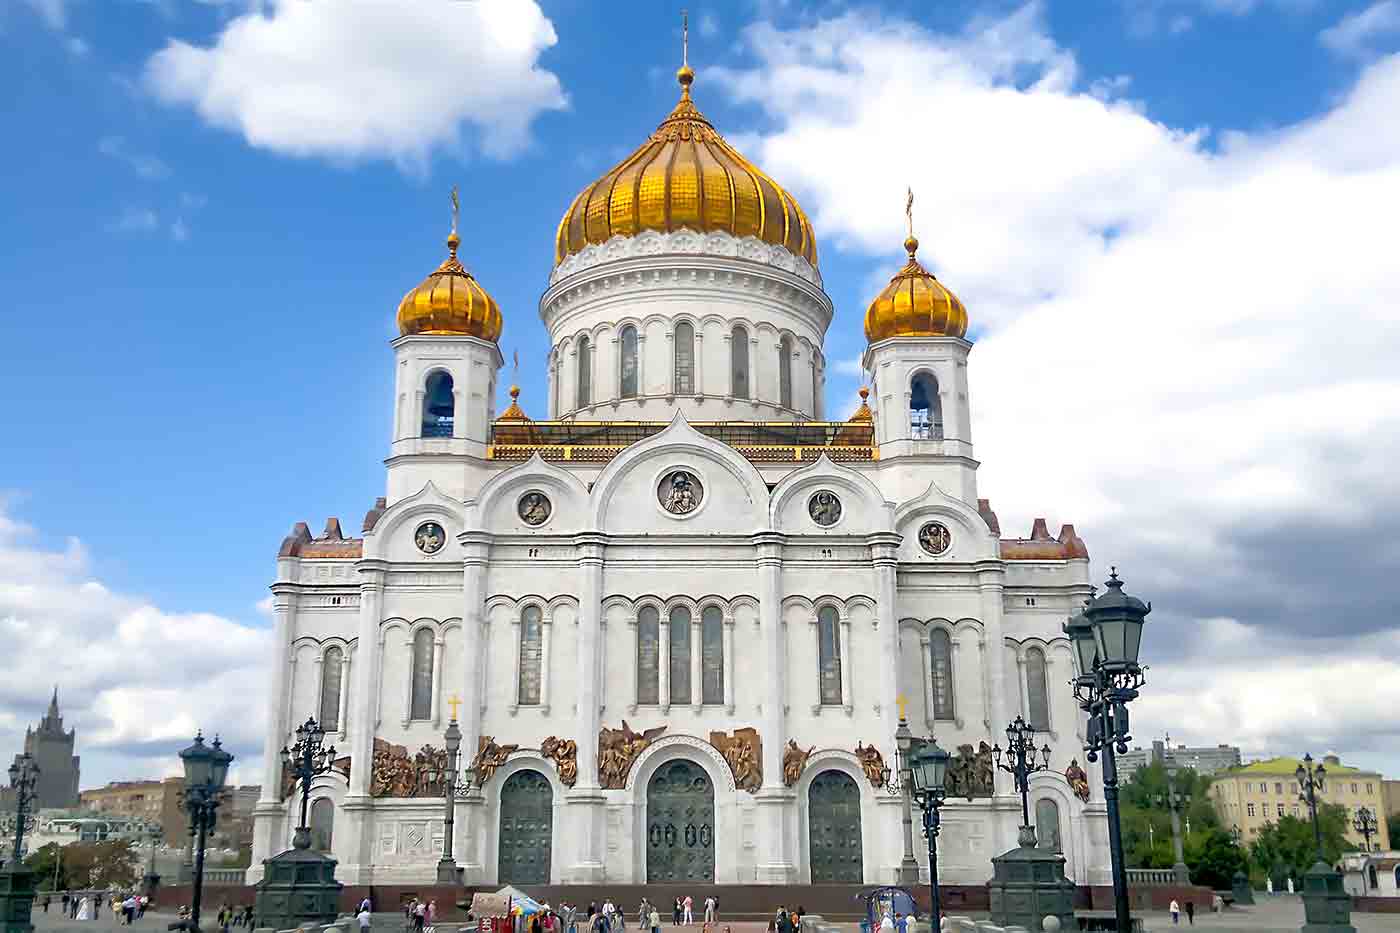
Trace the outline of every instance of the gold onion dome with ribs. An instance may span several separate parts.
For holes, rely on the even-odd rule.
[[[405,295],[398,308],[397,321],[401,335],[423,334],[432,335],[467,335],[496,343],[502,330],[502,317],[499,306],[457,259],[457,250],[460,240],[455,230],[447,238],[449,257],[420,284]]]
[[[909,260],[870,305],[866,313],[864,327],[868,342],[872,343],[892,337],[911,336],[964,337],[968,324],[968,313],[961,301],[915,259],[919,241],[911,235],[904,244]]]
[[[702,232],[722,231],[737,237],[754,237],[769,244],[780,246],[817,267],[815,236],[810,221],[792,196],[728,144],[694,105],[689,94],[695,72],[685,65],[676,74],[682,89],[680,101],[645,144],[577,196],[559,223],[556,239],[556,265],[591,244],[601,244],[616,236],[633,236],[647,230],[665,232],[687,229]]]

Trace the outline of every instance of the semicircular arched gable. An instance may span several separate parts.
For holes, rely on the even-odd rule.
[[[585,530],[588,526],[588,491],[578,477],[546,461],[536,452],[530,459],[494,476],[484,485],[475,500],[467,503],[467,522],[474,527],[518,534],[567,534]],[[551,506],[549,517],[540,525],[534,526],[525,523],[519,515],[519,498],[531,491],[539,491],[548,498]]]
[[[785,476],[774,489],[770,501],[770,522],[773,529],[787,532],[817,535],[827,534],[860,535],[894,530],[893,505],[885,500],[879,489],[864,475],[850,468],[834,463],[823,453],[816,461]],[[819,525],[811,516],[808,505],[811,495],[824,488],[836,493],[841,505],[840,517],[830,526]]]
[[[363,553],[365,558],[403,562],[435,562],[460,566],[461,552],[455,538],[464,528],[464,508],[462,502],[445,494],[429,481],[417,492],[396,502],[387,508],[364,538]],[[426,521],[435,521],[442,525],[447,537],[441,548],[432,554],[426,554],[416,546],[414,538],[417,527]]]

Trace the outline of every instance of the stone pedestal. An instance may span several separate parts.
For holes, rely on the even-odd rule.
[[[1033,831],[1027,832],[1028,827],[1022,827],[1019,847],[993,858],[994,876],[989,883],[992,921],[998,926],[1019,926],[1029,930],[1042,930],[1042,920],[1047,916],[1057,917],[1062,929],[1078,929],[1073,910],[1075,886],[1064,874],[1065,859],[1061,854],[1035,847]]]
[[[1232,880],[1232,894],[1234,904],[1249,906],[1255,903],[1251,885],[1247,875],[1241,871],[1237,871]]]
[[[264,878],[256,885],[255,910],[257,925],[282,930],[308,925],[329,924],[336,920],[341,884],[335,880],[336,860],[307,848],[293,848],[263,861]]]
[[[32,933],[34,927],[31,921],[32,906],[35,892],[35,881],[33,873],[21,865],[9,865],[0,871],[0,933]]]
[[[1319,861],[1312,866],[1304,876],[1302,897],[1305,914],[1305,923],[1301,928],[1301,933],[1355,933],[1355,928],[1350,924],[1351,896],[1345,891],[1341,874],[1332,870],[1328,865]]]

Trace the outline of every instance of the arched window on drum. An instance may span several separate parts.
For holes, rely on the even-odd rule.
[[[731,393],[732,398],[750,399],[749,344],[748,333],[744,327],[737,325],[731,331]]]
[[[688,322],[682,321],[676,325],[674,336],[674,393],[678,395],[695,395],[695,335],[693,326]]]
[[[414,635],[412,643],[410,720],[426,720],[431,718],[434,658],[434,639],[432,630],[425,627],[418,630]]]
[[[591,367],[592,359],[590,338],[586,335],[579,337],[576,353],[576,388],[575,407],[580,408],[591,404]]]
[[[839,623],[839,614],[833,606],[823,606],[818,611],[817,620],[820,698],[821,705],[839,705],[843,703],[842,690],[841,653]]]
[[[322,660],[321,671],[321,690],[319,708],[319,723],[326,732],[334,732],[340,729],[339,717],[342,682],[344,651],[338,646],[332,646],[326,650]]]
[[[780,403],[783,407],[789,408],[793,407],[792,348],[792,339],[785,335],[779,342],[778,351]]]
[[[1025,674],[1027,697],[1027,722],[1036,731],[1050,731],[1047,671],[1045,654],[1040,648],[1032,647],[1025,652]]]
[[[620,336],[620,368],[619,381],[621,398],[635,398],[638,394],[638,358],[639,344],[636,326],[628,325],[622,329]]]

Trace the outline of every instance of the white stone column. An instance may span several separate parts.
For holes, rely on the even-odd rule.
[[[763,786],[754,796],[759,811],[760,847],[756,855],[757,883],[786,884],[796,880],[793,839],[788,827],[795,825],[795,793],[783,784],[782,757],[786,739],[787,660],[782,608],[782,551],[787,538],[779,532],[762,532],[752,537],[755,546],[759,588],[760,638],[764,672],[763,699],[760,718],[762,743]]]
[[[434,633],[434,655],[432,693],[432,723],[435,729],[441,725],[442,692],[442,675],[444,644],[444,637],[440,631]]]
[[[406,729],[412,718],[412,686],[415,679],[415,671],[414,632],[410,631],[410,635],[403,643],[403,649],[408,660],[407,669],[407,676],[403,678],[402,687],[402,694],[403,702],[401,720],[401,727]]]
[[[694,712],[698,713],[702,711],[703,703],[702,660],[703,642],[702,638],[703,630],[702,618],[697,615],[692,620],[690,631],[690,644],[691,652],[690,663],[691,685],[691,705]]]
[[[848,613],[843,605],[839,615],[839,631],[840,669],[842,684],[842,698],[843,712],[849,716],[854,714],[854,681],[853,674],[854,660],[851,653],[852,649],[851,625]]]
[[[291,644],[294,635],[297,596],[295,587],[289,584],[277,584],[273,588],[274,633],[275,657],[284,662],[274,664],[267,702],[268,719],[265,736],[263,762],[264,776],[260,798],[260,803],[279,803],[282,778],[281,749],[286,742],[289,730],[285,713],[288,695],[291,691],[291,667],[284,661],[291,656]]]
[[[541,649],[539,707],[542,714],[549,715],[550,707],[551,647],[552,643],[553,615],[552,611],[547,608],[542,612],[541,627]]]
[[[703,335],[701,327],[697,326],[694,330],[694,336],[693,383],[695,395],[721,395],[725,393],[706,392],[705,384],[702,380],[703,370]]]
[[[452,437],[457,438],[463,438],[468,436],[467,405],[471,396],[465,389],[454,388],[453,393],[453,430]],[[488,406],[492,403],[488,402]]]
[[[565,883],[599,883],[604,878],[605,828],[605,797],[598,785],[598,738],[601,726],[599,683],[596,674],[601,669],[602,631],[602,605],[606,535],[585,532],[574,539],[579,570],[579,666],[594,675],[580,678],[577,684],[577,705],[574,729],[577,748],[578,783],[566,794],[566,804],[572,811],[570,823],[576,848],[573,860],[564,871]]]
[[[658,698],[661,712],[664,716],[669,713],[670,707],[670,626],[669,613],[664,606],[659,615]]]
[[[484,532],[464,531],[457,538],[464,548],[463,575],[461,686],[463,704],[459,723],[462,739],[459,768],[464,768],[475,759],[479,747],[484,701],[484,580],[489,561],[492,537]],[[483,795],[475,789],[464,802],[459,814],[460,826],[455,827],[463,845],[454,854],[463,869],[464,881],[469,884],[484,882],[485,874],[482,862],[482,842],[488,830],[485,818],[487,812]]]
[[[867,537],[873,564],[880,670],[896,672],[900,670],[898,632],[896,617],[896,588],[897,550],[901,537],[887,532],[874,534]],[[897,697],[899,693],[898,677],[880,678],[877,701],[878,715],[881,726],[881,738],[877,743],[887,745],[892,742],[898,723]]]
[[[919,642],[921,655],[923,679],[923,691],[925,707],[925,720],[930,734],[934,734],[936,718],[935,697],[932,679],[931,640],[930,630],[926,628],[919,634]]]
[[[380,655],[381,642],[379,629],[385,576],[383,567],[361,562],[360,609],[354,693],[360,708],[352,738],[352,760],[349,797],[364,797],[368,795],[375,728],[380,700],[379,694],[378,671],[382,662]]]
[[[421,436],[421,431],[425,410],[426,391],[420,387],[414,392],[414,404],[410,413],[409,436],[414,437]],[[454,410],[454,424],[456,415]]]
[[[1014,715],[1013,703],[1019,708],[1024,690],[1018,685],[1014,694],[1009,691],[1006,676],[1003,612],[1004,586],[1004,569],[996,564],[979,567],[978,580],[986,653],[986,662],[983,675],[989,683],[987,716],[989,720],[988,733],[989,741],[1009,724]],[[1015,845],[1018,819],[993,821],[991,831],[994,851],[1004,851]],[[1001,771],[993,770],[995,795],[1005,795],[1019,807],[1019,802]]]
[[[342,744],[346,739],[349,731],[348,714],[350,708],[349,699],[352,683],[352,664],[350,651],[346,650],[342,655],[341,666],[340,686],[338,698],[338,731],[340,740]]]
[[[724,672],[724,694],[727,713],[732,715],[736,710],[735,693],[735,637],[734,632],[736,623],[733,616],[726,613],[723,620],[724,628],[723,662]]]
[[[521,699],[521,662],[523,655],[523,607],[515,606],[511,620],[512,641],[513,649],[511,700],[507,705],[508,713],[513,716],[517,713]]]

